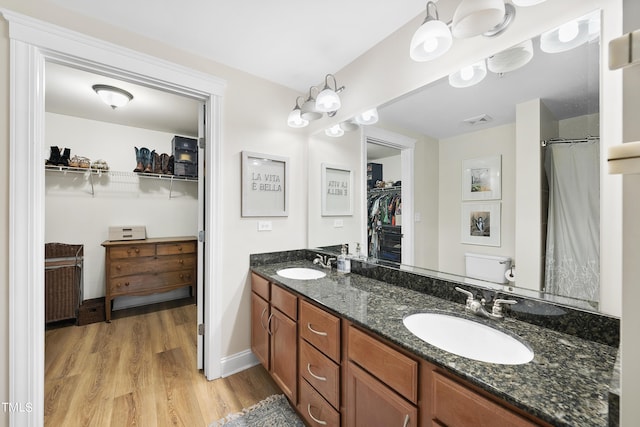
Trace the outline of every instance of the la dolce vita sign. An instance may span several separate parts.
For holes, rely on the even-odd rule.
[[[288,172],[288,158],[264,154],[246,152],[242,151],[242,217],[267,216],[288,216],[288,192],[287,188]]]

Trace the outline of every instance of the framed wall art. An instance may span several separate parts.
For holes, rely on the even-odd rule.
[[[241,211],[243,217],[278,216],[288,216],[288,184],[289,174],[287,157],[283,157],[242,151],[242,199]]]
[[[501,246],[501,202],[489,202],[487,203],[463,203],[461,215],[461,243],[490,246]]]
[[[490,156],[463,160],[462,193],[462,200],[501,200],[501,155]]]
[[[351,170],[345,167],[323,163],[321,173],[321,192],[322,196],[321,205],[321,216],[348,216],[353,214],[353,194],[352,190],[353,184],[353,175]]]

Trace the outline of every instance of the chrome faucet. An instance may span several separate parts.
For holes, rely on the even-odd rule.
[[[331,269],[332,267],[331,263],[332,261],[336,261],[336,258],[326,255],[316,254],[316,258],[313,260],[313,264],[317,264],[324,268]]]
[[[498,299],[500,298],[494,299],[492,308],[490,312],[485,309],[486,300],[483,297],[479,300],[475,298],[472,292],[458,287],[454,289],[467,295],[465,307],[466,310],[476,315],[494,319],[504,319],[503,308],[504,304],[515,304],[518,302],[514,300]]]

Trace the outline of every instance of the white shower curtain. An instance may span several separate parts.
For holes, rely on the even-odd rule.
[[[556,295],[568,296],[595,302],[599,301],[599,287],[600,207],[599,140],[587,142],[573,143],[557,143],[548,145],[545,154],[545,168],[549,185],[549,207],[545,268],[545,290]]]

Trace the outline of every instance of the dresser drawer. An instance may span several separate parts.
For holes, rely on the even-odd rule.
[[[299,411],[305,419],[307,425],[313,427],[340,427],[340,414],[330,405],[303,379],[300,383],[300,394]]]
[[[340,362],[340,319],[320,309],[305,301],[301,301],[300,305],[299,332],[302,337],[335,362]]]
[[[293,294],[283,289],[276,285],[271,284],[271,302],[272,306],[276,308],[293,320],[297,320],[297,297]]]
[[[266,301],[270,301],[270,285],[268,281],[262,277],[254,273],[251,273],[252,291],[261,297]]]
[[[174,255],[176,256],[156,257],[147,257],[135,259],[123,259],[110,262],[109,277],[118,277],[135,274],[140,274],[160,272],[178,271],[187,269],[191,269],[195,267],[195,257],[187,255]]]
[[[348,357],[378,379],[412,402],[417,404],[418,376],[418,363],[394,349],[350,325],[348,335]]]
[[[114,246],[109,249],[109,256],[111,260],[118,259],[135,258],[142,257],[155,256],[155,245],[142,244],[140,245],[131,244],[131,245],[118,246]]]
[[[164,291],[169,288],[192,285],[196,282],[193,271],[185,271],[151,274],[140,274],[111,279],[110,284],[111,296],[141,294],[139,295]]]
[[[340,366],[324,355],[304,340],[300,340],[299,351],[299,373],[305,379],[335,408],[339,408],[340,384]]]
[[[196,242],[177,242],[175,243],[161,243],[157,244],[157,255],[168,255],[185,254],[196,253]]]

